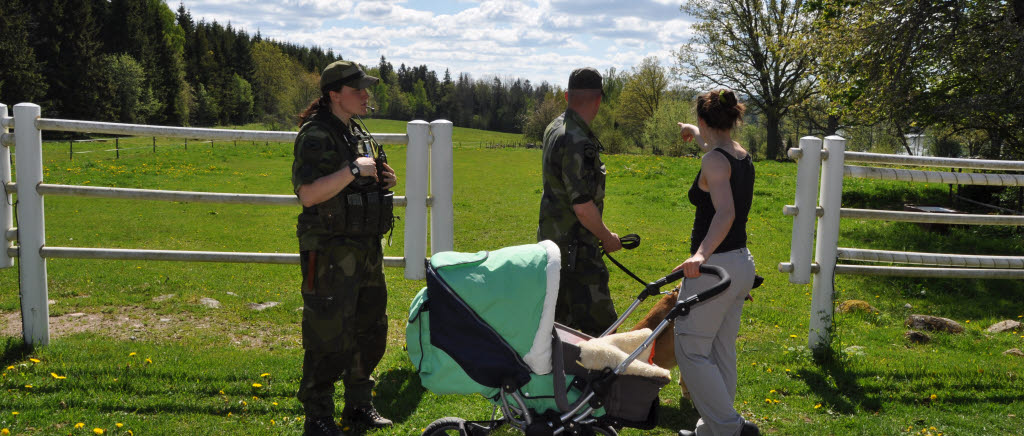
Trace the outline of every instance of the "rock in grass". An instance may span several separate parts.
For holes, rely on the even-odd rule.
[[[282,304],[279,302],[269,301],[271,302],[262,303],[256,304],[258,303],[248,303],[248,307],[253,310],[260,311]]]
[[[944,331],[952,333],[962,333],[965,329],[960,324],[947,318],[925,315],[913,314],[908,316],[905,322],[906,326],[911,328],[918,329],[936,331]]]
[[[214,299],[206,297],[205,297],[200,300],[201,304],[209,308],[216,309],[220,308],[222,304],[218,301]]]
[[[1018,330],[1021,328],[1021,323],[1014,320],[1005,320],[1000,322],[996,323],[989,327],[988,327],[986,331],[992,333],[999,333]]]
[[[1008,350],[1003,353],[1004,355],[1013,356],[1024,357],[1024,352],[1017,348],[1013,348]]]
[[[877,312],[877,309],[872,306],[867,302],[863,300],[848,300],[840,303],[838,309],[842,313],[849,313],[855,311],[861,311],[869,313]]]
[[[930,342],[931,338],[930,336],[924,333],[912,330],[905,333],[904,337],[911,342],[916,343],[922,344]]]

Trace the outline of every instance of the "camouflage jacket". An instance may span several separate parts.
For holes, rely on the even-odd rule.
[[[292,182],[294,191],[297,195],[300,186],[312,183],[321,177],[326,176],[346,167],[359,156],[368,155],[369,151],[363,149],[358,137],[367,134],[354,121],[349,128],[338,118],[328,111],[316,113],[300,130],[294,144],[294,159],[292,169]],[[327,239],[333,236],[322,224],[316,214],[316,206],[304,209],[298,218],[297,234],[301,251],[325,249],[322,245]]]
[[[580,224],[572,205],[593,201],[599,210],[603,212],[603,201],[605,194],[605,166],[599,157],[603,148],[585,121],[574,111],[569,109],[548,125],[544,133],[543,150],[543,194],[541,199],[537,240],[550,239],[561,246],[574,240],[596,247],[599,239]]]

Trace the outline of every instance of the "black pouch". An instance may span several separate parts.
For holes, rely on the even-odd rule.
[[[365,233],[366,211],[363,195],[358,193],[355,193],[346,195],[346,224],[344,233],[357,235]]]
[[[394,193],[390,191],[385,191],[381,198],[381,205],[378,226],[378,233],[382,235],[386,233],[392,229],[394,225]]]
[[[579,250],[579,246],[578,242],[575,241],[568,243],[566,251],[567,251],[565,266],[565,269],[570,272],[575,271],[576,266],[576,262]]]
[[[367,234],[379,234],[378,230],[379,226],[379,221],[381,213],[381,200],[380,193],[376,192],[367,192],[365,195],[365,221],[364,226]]]

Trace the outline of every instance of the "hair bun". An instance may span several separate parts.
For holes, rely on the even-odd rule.
[[[738,104],[738,100],[734,92],[730,90],[726,89],[721,89],[719,92],[719,102],[723,108],[727,108],[726,109],[734,107]]]

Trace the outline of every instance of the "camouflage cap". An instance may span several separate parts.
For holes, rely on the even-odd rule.
[[[327,89],[337,89],[343,85],[358,89],[364,89],[374,85],[380,80],[376,77],[366,75],[356,63],[349,61],[341,60],[332,63],[325,68],[321,74],[319,85],[322,92],[326,92]]]
[[[605,95],[602,84],[602,77],[598,71],[591,67],[584,67],[573,70],[570,75],[568,87],[569,90],[574,90],[578,89],[582,90],[587,89],[601,90],[603,98]]]

